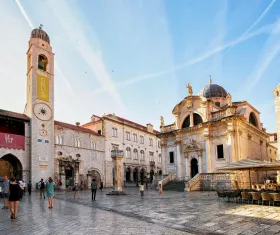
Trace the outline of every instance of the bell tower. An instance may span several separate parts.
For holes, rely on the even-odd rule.
[[[25,110],[25,114],[30,117],[31,121],[30,122],[30,158],[31,180],[34,185],[42,178],[45,180],[49,177],[54,177],[54,55],[52,52],[52,48],[50,45],[50,40],[48,35],[42,28],[42,24],[40,27],[31,31],[31,37],[29,41],[29,47],[27,53],[27,102]]]
[[[275,90],[273,91],[275,103],[276,122],[277,138],[278,155],[278,160],[280,160],[280,85],[279,83]]]

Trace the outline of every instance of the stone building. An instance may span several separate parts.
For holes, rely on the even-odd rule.
[[[104,164],[105,159],[104,150],[105,140],[104,136],[93,131],[79,126],[56,121],[54,119],[54,56],[48,35],[41,27],[32,31],[27,54],[27,103],[23,114],[0,110],[0,176],[8,175],[9,176],[14,175],[18,179],[22,179],[26,181],[31,180],[34,186],[42,178],[54,177],[55,181],[61,179],[64,188],[66,179],[69,179],[72,183],[84,181],[88,184],[93,177],[97,179],[98,183],[102,180],[106,180],[104,173],[105,169]]]
[[[274,96],[275,106],[276,119],[276,123],[277,139],[276,137],[277,141],[277,146],[279,151],[278,152],[278,158],[280,161],[280,84],[278,84],[278,85],[273,92]]]
[[[277,154],[277,148],[269,143],[269,137],[262,125],[260,118],[260,112],[253,106],[246,101],[233,102],[230,94],[221,86],[213,84],[210,79],[210,83],[203,88],[197,95],[193,95],[192,86],[188,85],[188,96],[175,106],[172,112],[174,116],[175,122],[170,125],[161,125],[161,133],[158,135],[161,139],[163,160],[167,173],[173,173],[180,179],[188,180],[194,177],[198,173],[215,173],[220,168],[237,161],[248,158],[270,161],[275,161]],[[253,173],[254,178],[262,177]],[[280,121],[278,124],[280,128]]]
[[[156,136],[159,132],[153,129],[152,124],[147,124],[147,126],[143,126],[115,115],[116,114],[105,114],[101,117],[93,115],[90,122],[82,126],[105,136],[105,153],[107,174],[106,178],[112,179],[112,167],[111,150],[123,150],[124,154],[123,165],[124,163],[124,178],[126,182],[131,182],[139,180],[146,176],[151,177],[155,174],[163,174],[163,165],[162,161],[160,139]],[[108,184],[112,184],[112,182],[107,181]]]

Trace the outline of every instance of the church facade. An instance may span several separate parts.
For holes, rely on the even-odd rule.
[[[174,116],[175,122],[170,125],[165,125],[162,118],[161,132],[159,136],[161,139],[163,160],[164,159],[167,173],[174,173],[179,179],[188,180],[192,178],[198,173],[217,173],[218,169],[234,162],[247,158],[257,159],[265,161],[275,161],[277,158],[277,147],[270,144],[269,135],[263,127],[260,118],[260,112],[253,106],[246,101],[236,102],[232,102],[232,96],[222,87],[212,83],[211,78],[209,84],[204,87],[197,95],[194,95],[190,84],[188,84],[188,96],[175,106],[172,112]]]

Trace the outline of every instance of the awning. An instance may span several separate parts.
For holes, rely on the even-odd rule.
[[[249,170],[257,168],[263,168],[265,163],[265,162],[259,160],[247,158],[236,162],[234,162],[224,167],[218,168],[218,170],[230,170],[234,171],[239,170]],[[280,160],[279,162],[279,168],[280,166]]]

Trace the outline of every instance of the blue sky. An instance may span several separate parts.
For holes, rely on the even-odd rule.
[[[101,0],[40,0],[17,0],[13,1],[0,1],[0,78],[3,85],[0,88],[0,108],[23,113],[26,100],[26,55],[31,29],[43,23],[45,31],[49,34],[55,57],[55,119],[71,123],[78,121],[82,123],[88,122],[92,114],[114,113],[117,115],[145,125],[150,122],[158,129],[161,115],[165,118],[165,124],[173,123],[172,108],[187,95],[186,83],[191,82],[195,94],[207,84],[211,73],[213,83],[221,85],[232,95],[234,101],[247,100],[261,112],[261,119],[268,131],[275,131],[274,101],[272,91],[280,81],[280,0],[210,0],[143,1],[135,0],[119,1]]]

